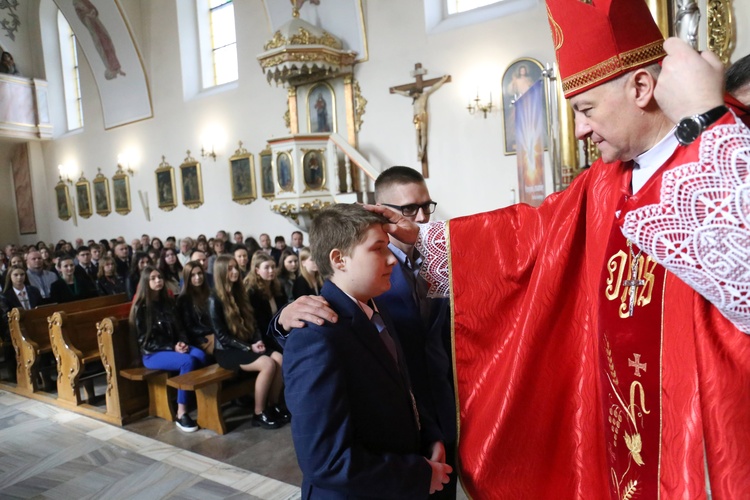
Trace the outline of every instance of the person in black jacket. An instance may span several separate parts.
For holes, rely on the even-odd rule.
[[[293,296],[295,300],[302,296],[313,295],[319,295],[323,282],[321,275],[308,247],[305,247],[300,250],[299,257],[299,275],[296,279],[293,286]]]
[[[277,352],[266,355],[267,351],[255,321],[253,311],[240,277],[239,267],[234,257],[227,255],[219,255],[214,266],[215,289],[209,299],[209,311],[216,336],[214,355],[219,365],[228,369],[258,373],[255,382],[255,405],[252,425],[267,428],[278,428],[290,415],[278,406],[282,383],[281,371],[278,367],[281,362],[281,354]]]
[[[64,303],[97,297],[98,293],[95,285],[88,277],[77,275],[75,271],[75,265],[73,257],[68,255],[63,255],[59,257],[57,267],[61,278],[51,284],[50,291],[50,301],[53,303]]]
[[[142,272],[146,267],[154,265],[147,252],[137,251],[134,254],[131,260],[130,270],[126,280],[126,286],[129,299],[133,299],[137,292],[138,285],[141,278]]]
[[[200,261],[188,261],[183,268],[183,288],[177,299],[177,308],[188,337],[189,344],[200,348],[209,355],[213,355],[215,338],[208,308],[208,302],[210,294],[210,289],[205,278],[205,273]]]
[[[124,279],[116,273],[116,264],[113,257],[105,256],[99,260],[97,285],[101,295],[114,295],[126,292],[126,285]]]
[[[136,335],[142,356],[143,363],[146,368],[179,371],[182,375],[206,365],[206,356],[203,351],[188,344],[188,340],[177,314],[174,300],[167,294],[161,273],[155,267],[147,266],[142,272],[138,290],[130,316],[130,324]],[[177,427],[186,432],[193,432],[199,428],[187,412],[188,395],[187,391],[178,391]]]
[[[276,267],[273,257],[260,252],[254,255],[251,261],[248,274],[244,281],[255,316],[256,324],[268,349],[275,351],[283,352],[277,342],[266,334],[270,322],[277,311],[287,303],[286,296],[279,282],[276,278]],[[277,369],[281,371],[281,359],[279,359]]]
[[[8,312],[14,308],[32,309],[43,303],[43,299],[39,290],[35,287],[29,284],[26,270],[21,266],[14,265],[10,267],[6,274],[5,285],[3,291],[4,300],[8,308]],[[7,327],[7,319],[5,323]]]

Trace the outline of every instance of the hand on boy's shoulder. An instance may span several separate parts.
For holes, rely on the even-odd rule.
[[[338,320],[338,316],[325,299],[320,296],[302,296],[290,304],[283,308],[279,316],[278,323],[285,331],[302,328],[310,324],[319,325],[323,325],[325,321],[336,323]]]

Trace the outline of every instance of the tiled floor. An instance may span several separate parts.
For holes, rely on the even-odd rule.
[[[0,498],[20,498],[83,499],[154,499],[163,498],[186,499],[298,499],[301,475],[294,459],[289,428],[272,431],[250,428],[249,423],[238,419],[232,432],[224,436],[217,436],[208,430],[186,435],[175,429],[174,424],[153,419],[145,419],[123,429],[35,401],[0,391]],[[247,470],[246,464],[258,465],[260,474]],[[294,485],[272,477],[286,477]],[[191,446],[201,449],[198,453],[188,450]],[[241,442],[242,446],[234,446],[234,442]],[[220,456],[222,461],[217,460],[212,456]]]

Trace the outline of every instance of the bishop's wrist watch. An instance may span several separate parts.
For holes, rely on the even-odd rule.
[[[681,145],[686,146],[695,141],[705,129],[722,117],[729,109],[724,105],[721,105],[701,114],[697,114],[689,117],[684,118],[680,121],[675,130],[675,136]]]

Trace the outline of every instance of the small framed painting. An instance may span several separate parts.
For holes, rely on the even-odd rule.
[[[517,147],[516,142],[516,117],[514,101],[527,91],[542,77],[543,65],[537,60],[530,58],[521,58],[512,62],[506,70],[502,78],[502,97],[504,124],[504,135],[505,155],[512,155],[516,154]]]
[[[261,195],[265,198],[272,199],[275,193],[273,174],[273,157],[270,148],[267,148],[259,153],[260,163],[261,183],[262,191]]]
[[[165,157],[162,155],[162,160],[155,172],[157,189],[157,196],[159,208],[165,211],[171,211],[177,206],[177,202],[175,182],[174,168],[165,161]]]
[[[203,203],[202,179],[201,174],[201,164],[189,155],[189,150],[187,156],[180,166],[182,191],[183,205],[191,209],[199,208]]]
[[[78,214],[85,219],[89,218],[93,213],[91,195],[91,186],[89,181],[85,177],[83,173],[75,185],[76,191],[76,197],[78,205]]]
[[[128,174],[118,165],[118,169],[112,178],[113,188],[114,204],[115,212],[121,215],[126,215],[131,211],[130,190]]]
[[[101,216],[107,216],[111,212],[111,208],[109,186],[109,180],[101,173],[101,169],[98,169],[98,173],[93,181],[94,199],[94,204],[96,209],[96,213]]]
[[[327,82],[321,82],[311,87],[308,93],[307,97],[308,129],[309,133],[329,133],[336,132],[336,110],[335,95],[332,87]]]
[[[303,178],[305,185],[305,191],[310,191],[321,190],[325,183],[325,160],[323,154],[324,150],[303,150]]]
[[[242,142],[240,142],[239,147],[234,154],[229,160],[230,166],[230,179],[232,191],[232,200],[239,204],[244,205],[251,203],[257,199],[255,176],[254,159],[252,154],[242,147]]]
[[[277,181],[281,191],[293,191],[293,186],[294,180],[292,166],[292,159],[290,154],[291,150],[288,152],[281,152],[276,155]]]
[[[61,179],[55,187],[56,202],[58,217],[62,220],[67,221],[72,217],[71,208],[71,202],[67,184]]]

